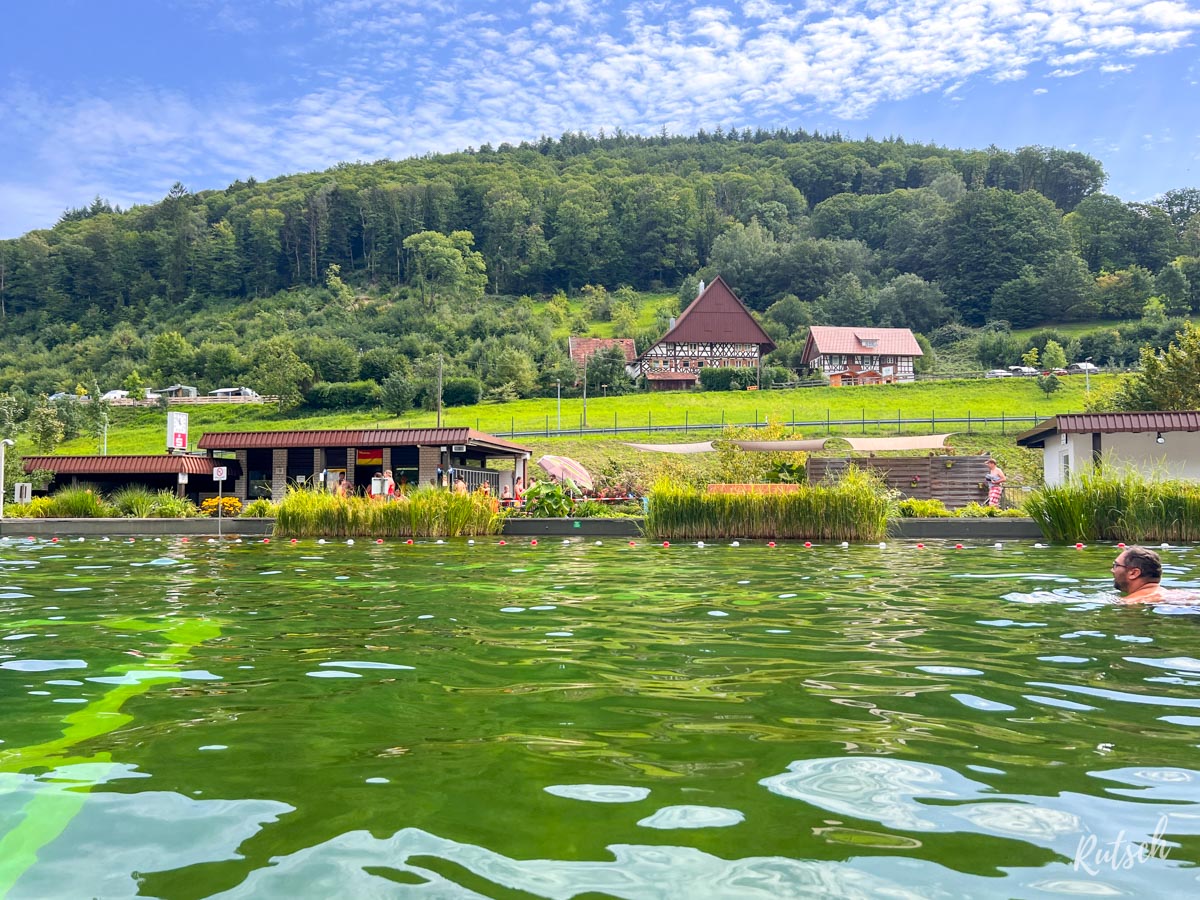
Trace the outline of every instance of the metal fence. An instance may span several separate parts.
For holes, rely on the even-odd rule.
[[[1025,415],[974,416],[969,412],[964,416],[940,416],[932,409],[929,416],[904,416],[899,410],[894,418],[867,418],[865,412],[858,418],[833,418],[829,409],[825,417],[816,419],[798,419],[793,409],[790,419],[781,423],[786,428],[822,431],[827,435],[853,433],[884,432],[897,434],[910,433],[935,433],[946,429],[971,434],[977,428],[991,430],[998,426],[1001,435],[1022,431],[1053,416],[1071,412],[1065,409],[1043,414],[1034,409]],[[727,421],[723,413],[719,422],[691,422],[689,411],[684,410],[682,421],[655,421],[653,413],[647,412],[645,419],[633,423],[627,415],[623,422],[615,412],[611,424],[598,424],[594,415],[586,426],[580,418],[577,424],[561,428],[551,426],[552,416],[546,416],[541,428],[525,422],[519,430],[513,417],[508,430],[492,429],[495,434],[516,438],[662,433],[669,432],[698,433],[720,431],[727,427],[760,428],[768,425],[767,419],[756,412],[754,421]],[[476,419],[475,430],[481,430],[481,419]]]

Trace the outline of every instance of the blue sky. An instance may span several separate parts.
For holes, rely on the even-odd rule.
[[[419,0],[39,0],[6,4],[0,41],[0,238],[51,225],[66,207],[85,205],[97,194],[123,206],[157,201],[179,180],[192,190],[224,187],[234,179],[322,169],[341,161],[375,160],[558,135],[567,130],[693,133],[698,128],[783,126],[966,147],[1047,145],[1084,151],[1100,159],[1110,176],[1107,191],[1128,200],[1147,200],[1173,187],[1200,187],[1200,0],[850,0],[693,2],[553,0],[532,3]]]

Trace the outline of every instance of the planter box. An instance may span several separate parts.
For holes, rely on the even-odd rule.
[[[940,518],[902,518],[894,520],[889,524],[889,536],[899,539],[920,540],[942,539],[947,540],[986,540],[993,541],[1016,540],[1044,540],[1041,528],[1030,518],[962,518],[944,517]]]
[[[506,518],[502,534],[506,536],[538,536],[549,535],[565,537],[639,537],[644,520],[639,518],[521,518]]]
[[[27,519],[5,519],[0,522],[0,537],[109,536],[217,536],[218,519],[205,517],[188,519],[124,518],[71,519],[59,518]],[[222,534],[242,536],[268,536],[272,534],[275,519],[271,518],[227,518],[222,520],[221,528]]]

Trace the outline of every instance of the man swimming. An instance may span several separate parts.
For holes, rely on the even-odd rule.
[[[1160,585],[1162,574],[1162,566],[1160,557],[1155,551],[1138,546],[1129,546],[1121,552],[1112,566],[1113,584],[1124,595],[1120,602],[1129,603],[1158,603],[1168,599]]]

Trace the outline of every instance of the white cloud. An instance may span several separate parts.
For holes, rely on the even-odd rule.
[[[1023,81],[1033,73],[1059,78],[1131,71],[1137,58],[1172,52],[1192,41],[1200,25],[1200,7],[1184,0],[860,0],[633,0],[622,7],[593,0],[541,0],[526,7],[503,5],[478,7],[449,0],[189,0],[217,29],[264,32],[283,9],[288,33],[272,51],[297,88],[294,96],[282,98],[228,82],[195,94],[145,86],[107,85],[73,96],[50,96],[13,81],[0,91],[1,148],[20,145],[56,183],[81,191],[60,206],[80,203],[96,191],[126,203],[136,190],[161,190],[195,172],[225,179],[325,167],[341,160],[396,157],[487,142],[516,141],[571,130],[689,131],[735,120],[752,124],[794,120],[799,110],[812,117],[862,118],[883,103],[933,92],[952,103],[974,84]],[[0,185],[0,206],[13,202],[41,210],[37,192]]]

